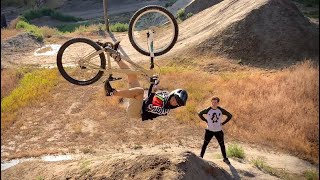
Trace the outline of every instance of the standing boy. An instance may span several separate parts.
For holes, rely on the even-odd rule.
[[[220,99],[219,98],[214,96],[211,100],[211,106],[202,110],[198,114],[201,119],[207,123],[207,127],[205,133],[204,141],[201,152],[200,156],[203,158],[205,152],[208,144],[213,137],[214,135],[217,140],[220,146],[222,155],[223,155],[223,161],[228,164],[230,164],[230,163],[226,155],[226,153],[224,141],[224,134],[222,130],[222,125],[226,124],[232,117],[232,116],[229,112],[222,108],[218,106],[219,104]],[[222,121],[222,115],[226,115],[227,119],[223,122]],[[202,115],[207,114],[206,118]]]

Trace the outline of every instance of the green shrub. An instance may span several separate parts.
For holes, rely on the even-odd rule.
[[[312,170],[305,170],[307,171],[303,171],[305,172],[303,173],[306,179],[309,180],[315,180],[319,179],[319,175],[316,171]]]
[[[34,25],[32,25],[27,22],[21,20],[17,22],[16,29],[23,29],[28,32],[32,34],[36,37],[37,40],[42,41],[43,39],[43,34],[41,30],[41,29]]]
[[[189,18],[193,16],[193,13],[189,12],[186,17],[187,18]]]
[[[73,16],[67,15],[65,15],[52,9],[47,8],[43,8],[41,9],[35,9],[24,12],[22,15],[24,17],[29,21],[33,19],[42,17],[43,16],[49,16],[55,19],[62,21],[70,22],[71,21],[77,21],[82,20],[82,18],[78,18]]]
[[[239,146],[236,144],[230,144],[227,149],[227,153],[228,157],[232,157],[241,158],[241,159],[245,157],[245,154],[243,148]]]
[[[109,27],[112,32],[124,32],[128,31],[129,27],[129,26],[128,24],[120,23],[115,23],[117,24],[113,24]]]
[[[85,26],[83,27],[89,26],[90,23],[86,22],[84,23],[77,23],[69,24],[61,25],[56,27],[59,31],[64,32],[73,32],[79,29],[80,28],[82,27],[80,26]]]
[[[176,14],[178,19],[183,20],[184,20],[185,16],[185,9],[183,8],[179,10],[178,10],[177,14]]]

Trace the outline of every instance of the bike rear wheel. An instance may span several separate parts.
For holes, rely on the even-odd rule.
[[[178,25],[176,20],[172,14],[166,9],[160,6],[151,5],[153,6],[147,6],[137,11],[133,16],[130,21],[129,26],[128,36],[131,43],[134,48],[143,55],[150,56],[150,51],[149,51],[147,34],[149,30],[154,30],[154,41],[153,45],[154,51],[154,56],[159,56],[164,54],[171,50],[176,42],[178,37]]]
[[[64,78],[71,83],[77,85],[89,85],[99,80],[103,76],[104,71],[99,70],[99,68],[105,69],[106,61],[104,53],[101,53],[93,57],[89,60],[90,64],[95,66],[97,68],[89,68],[87,62],[83,64],[83,59],[96,52],[101,50],[101,46],[89,39],[83,38],[75,38],[69,40],[62,45],[59,50],[57,56],[57,66],[59,71]]]

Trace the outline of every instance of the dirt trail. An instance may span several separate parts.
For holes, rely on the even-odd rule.
[[[264,158],[266,163],[274,168],[284,168],[292,178],[301,179],[303,171],[312,169],[319,172],[319,167],[292,156],[262,147],[242,144],[247,157],[243,160],[230,158],[232,166],[228,166],[222,162],[219,146],[215,141],[211,142],[203,160],[197,157],[202,144],[203,128],[177,120],[173,116],[161,117],[154,121],[143,122],[139,120],[128,119],[125,110],[126,102],[116,97],[106,98],[103,93],[102,84],[103,78],[93,85],[84,87],[72,85],[61,78],[61,81],[44,101],[31,107],[22,108],[17,114],[17,122],[6,131],[1,131],[1,161],[24,157],[35,157],[45,154],[71,154],[77,156],[74,160],[58,162],[31,161],[22,163],[1,172],[1,179],[69,179],[88,179],[92,178],[123,179],[129,178],[134,179],[196,179],[200,177],[204,179],[212,179],[217,176],[221,179],[279,179],[264,172],[253,166],[251,160],[260,157]],[[246,20],[247,15],[270,2],[266,0],[252,1],[247,0],[237,1],[226,0],[196,15],[179,25],[180,30],[179,41],[171,51],[162,58],[167,58],[191,48],[202,48],[206,52],[212,48],[204,45],[226,29],[230,30],[230,26]],[[1,43],[1,65],[12,67],[27,65],[56,66],[56,54],[43,56],[34,56],[35,49],[45,46],[28,35],[23,34]],[[113,33],[117,40],[121,40],[121,46],[133,61],[144,61],[149,58],[141,55],[131,46],[126,33]],[[85,35],[85,37],[95,40],[103,40],[112,41],[111,37],[100,36],[96,34]],[[61,44],[72,37],[62,37],[56,44]],[[232,143],[226,134],[227,147]],[[225,46],[218,43],[221,48]],[[220,64],[228,63],[224,61]]]
[[[65,42],[74,37],[68,37],[60,38],[59,42],[51,43],[42,43],[37,41],[34,37],[27,33],[23,33],[9,39],[1,43],[1,66],[5,68],[12,67],[24,66],[29,65],[37,67],[37,66],[44,67],[56,67],[56,57],[58,49],[57,48],[54,52],[52,48],[45,48],[50,45],[54,45],[61,46]],[[84,37],[94,41],[111,42],[117,41],[121,41],[120,46],[120,50],[132,60],[136,62],[141,61],[147,61],[148,57],[141,54],[134,49],[131,45],[129,41],[127,33],[114,33],[103,36],[95,35],[87,35]],[[49,51],[53,51],[48,55],[45,53]],[[40,52],[36,56],[34,54]]]
[[[265,173],[254,167],[250,160],[254,158],[261,157],[265,158],[267,163],[271,165],[275,168],[284,169],[289,172],[289,177],[298,179],[303,178],[301,173],[306,170],[315,169],[311,165],[296,158],[286,155],[278,153],[264,151],[249,147],[245,145],[245,150],[247,154],[246,160],[238,160],[230,158],[231,165],[225,164],[219,156],[219,148],[209,148],[203,160],[197,156],[199,149],[181,146],[173,144],[166,144],[152,147],[142,146],[138,149],[123,149],[122,152],[109,151],[100,156],[92,155],[82,155],[72,160],[57,162],[29,161],[17,165],[2,172],[2,178],[7,179],[17,179],[22,178],[32,179],[41,177],[47,179],[65,179],[63,178],[80,179],[93,178],[99,179],[103,178],[112,179],[178,179],[197,179],[201,177],[203,179],[280,179]]]

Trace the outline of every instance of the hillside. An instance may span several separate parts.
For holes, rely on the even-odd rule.
[[[126,112],[127,100],[119,97],[105,97],[103,90],[103,82],[108,76],[104,76],[97,82],[88,86],[79,86],[71,84],[61,77],[56,68],[56,57],[58,48],[68,39],[76,37],[85,37],[94,40],[110,41],[121,40],[120,47],[134,61],[147,67],[149,58],[138,53],[129,42],[127,32],[115,32],[111,35],[96,29],[71,33],[62,33],[39,41],[32,35],[21,30],[13,36],[1,38],[1,91],[6,90],[6,95],[1,102],[11,102],[12,111],[2,111],[1,148],[1,179],[179,179],[300,179],[319,179],[319,65],[317,61],[319,53],[319,41],[318,28],[307,19],[291,1],[281,0],[228,0],[220,1],[178,0],[172,7],[178,9],[185,6],[187,12],[194,12],[193,16],[179,23],[179,40],[170,52],[155,59],[156,64],[161,66],[161,82],[158,87],[162,90],[171,90],[181,86],[189,91],[189,99],[186,107],[176,109],[170,114],[152,121],[144,121],[128,118]],[[210,105],[210,98],[213,94],[221,97],[221,105],[233,113],[233,118],[224,128],[226,145],[228,149],[236,144],[244,151],[244,157],[230,156],[231,166],[223,162],[219,146],[215,138],[211,140],[204,158],[199,158],[206,124],[199,119],[197,112]],[[56,10],[87,19],[102,17],[101,5],[97,0],[68,1],[62,0]],[[164,4],[169,1],[156,0],[114,1],[109,2],[114,14],[131,13],[135,9],[150,3]],[[35,19],[32,23],[40,25],[61,23],[46,17]],[[121,89],[127,86],[126,75],[123,80],[114,82],[114,87]],[[54,162],[47,155],[68,157]],[[139,77],[146,91],[149,84],[144,78]],[[81,46],[73,52],[82,55]],[[124,1],[129,4],[119,7]],[[26,100],[31,95],[35,98]]]
[[[180,42],[178,47],[174,48],[184,52],[188,49],[189,54],[212,54],[225,56],[242,61],[243,63],[261,67],[283,66],[292,64],[298,61],[311,58],[317,61],[319,53],[319,30],[305,17],[300,12],[292,2],[284,0],[271,0],[245,1],[226,0],[199,13],[183,22],[180,26],[181,32],[179,38]]]

